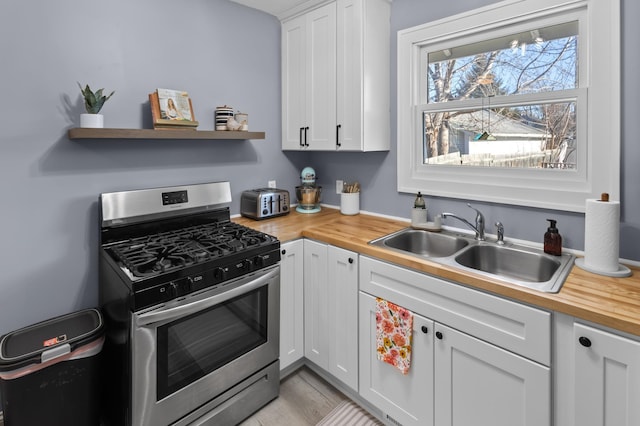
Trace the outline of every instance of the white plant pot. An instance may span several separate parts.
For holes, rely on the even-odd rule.
[[[104,128],[104,116],[101,114],[94,114],[84,113],[80,115],[80,127],[85,128]]]

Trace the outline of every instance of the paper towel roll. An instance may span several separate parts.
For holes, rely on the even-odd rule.
[[[585,249],[584,266],[596,272],[613,273],[619,270],[619,241],[620,203],[613,201],[604,201],[593,199],[586,199],[585,224]]]

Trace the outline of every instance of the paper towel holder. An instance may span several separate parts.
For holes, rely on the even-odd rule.
[[[585,264],[585,260],[582,256],[582,258],[576,258],[575,265],[588,272],[589,272],[605,276],[622,278],[631,276],[632,274],[631,270],[627,267],[619,263],[617,271],[604,271],[592,268],[586,265]]]
[[[585,264],[585,257],[581,258],[577,258],[575,261],[575,265],[586,271],[594,273],[605,276],[614,277],[628,277],[632,275],[631,269],[619,263],[618,264],[618,271],[606,271],[600,270],[596,268],[591,267]],[[609,202],[609,193],[602,193],[599,201],[604,202]]]

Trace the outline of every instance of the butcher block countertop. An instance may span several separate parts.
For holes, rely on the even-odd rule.
[[[389,250],[369,245],[369,241],[408,227],[409,223],[363,214],[348,216],[340,214],[339,210],[323,207],[320,213],[312,214],[301,214],[294,211],[285,216],[258,221],[242,217],[234,218],[235,222],[275,236],[284,242],[304,237],[326,243],[372,257],[457,282],[498,295],[569,315],[640,336],[640,269],[632,268],[633,276],[626,278],[612,278],[590,273],[574,266],[560,292],[555,294],[544,293],[495,280],[468,272]]]

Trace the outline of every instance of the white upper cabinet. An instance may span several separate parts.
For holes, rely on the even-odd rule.
[[[332,3],[291,20],[283,23],[282,40],[282,79],[283,150],[326,150],[335,148],[336,56],[336,4]]]
[[[337,40],[337,149],[347,151],[384,151],[389,149],[390,143],[390,5],[387,0],[339,0],[337,14],[338,35]]]
[[[383,151],[389,149],[390,91],[389,81],[390,23],[390,5],[388,0],[339,0],[282,22],[282,150],[347,151]]]

